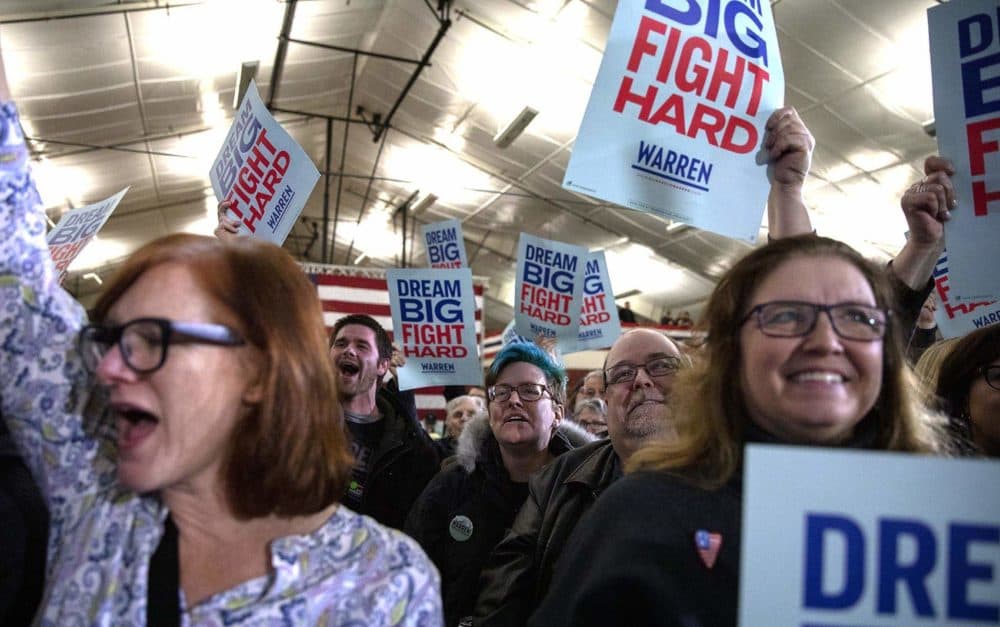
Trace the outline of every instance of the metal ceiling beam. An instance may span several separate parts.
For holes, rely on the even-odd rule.
[[[38,22],[86,17],[99,15],[118,14],[156,10],[168,10],[172,8],[182,8],[190,6],[197,6],[205,4],[202,0],[194,1],[163,2],[159,0],[128,2],[123,4],[107,5],[57,10],[51,10],[8,15],[0,18],[0,24],[8,24]]]
[[[449,17],[450,0],[440,0],[439,5],[440,15],[435,15],[439,23],[439,28],[433,40],[423,56],[377,131],[374,133],[373,142],[378,142],[383,134],[389,127],[395,114],[419,77],[423,69],[430,65],[430,60],[437,47],[449,29],[452,23]]]
[[[267,104],[268,109],[271,109],[277,97],[283,73],[287,53],[288,41],[293,23],[297,0],[288,0],[286,6],[281,29],[278,40],[278,45],[276,49],[274,62],[272,68],[269,94]]]

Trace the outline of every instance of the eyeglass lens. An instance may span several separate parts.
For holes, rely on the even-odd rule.
[[[760,328],[765,332],[774,335],[790,337],[805,335],[814,330],[820,311],[824,312],[828,315],[835,332],[842,337],[849,339],[870,340],[882,337],[885,331],[885,314],[877,308],[863,305],[849,304],[826,306],[810,303],[788,302],[776,302],[759,305],[757,309],[757,316]]]

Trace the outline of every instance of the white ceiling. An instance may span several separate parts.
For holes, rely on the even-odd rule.
[[[747,250],[747,244],[685,226],[668,232],[666,220],[612,206],[561,189],[561,180],[604,45],[617,0],[452,0],[449,27],[402,101],[397,102],[441,29],[439,0],[271,0],[189,1],[1,0],[0,44],[10,86],[32,144],[42,194],[53,222],[68,208],[101,200],[129,184],[132,188],[66,282],[85,303],[99,287],[85,272],[106,276],[120,259],[145,241],[179,230],[211,233],[216,218],[207,172],[231,119],[236,71],[243,60],[260,60],[257,85],[280,121],[330,177],[327,195],[322,177],[285,247],[299,258],[322,262],[324,197],[329,219],[328,263],[350,264],[399,266],[402,223],[385,220],[416,191],[434,193],[439,199],[414,217],[420,223],[456,218],[462,221],[473,272],[491,279],[486,309],[488,329],[501,328],[512,315],[514,258],[519,231],[607,251],[616,293],[626,293],[637,313],[656,318],[667,308],[696,310],[721,272]],[[846,240],[869,255],[887,257],[902,245],[905,226],[897,201],[936,146],[920,125],[933,116],[925,12],[934,0],[772,0],[786,76],[787,102],[797,108],[818,141],[805,196],[818,231]],[[510,148],[498,149],[491,140],[497,131],[526,104],[541,112]],[[374,142],[373,114],[385,119],[398,103],[382,141]],[[421,245],[406,243],[411,265],[424,265]],[[330,162],[327,166],[327,117],[331,118]],[[282,25],[290,18],[286,43],[280,46]],[[313,221],[320,236],[310,247]]]

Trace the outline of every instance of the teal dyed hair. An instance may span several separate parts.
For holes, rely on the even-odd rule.
[[[514,363],[523,362],[529,363],[539,368],[544,374],[551,394],[561,404],[565,403],[568,377],[563,366],[554,359],[544,350],[533,343],[511,343],[502,348],[496,356],[488,370],[485,383],[488,389],[494,385],[502,372],[506,367]]]

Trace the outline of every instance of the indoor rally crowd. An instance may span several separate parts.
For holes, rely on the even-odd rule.
[[[954,341],[935,341],[931,273],[943,247],[943,226],[956,206],[948,159],[927,157],[924,176],[899,199],[910,238],[888,265],[874,264],[847,245],[814,232],[801,196],[815,141],[793,108],[781,108],[769,118],[764,144],[773,174],[768,205],[769,240],[727,269],[695,322],[686,312],[662,322],[694,329],[691,341],[675,342],[654,326],[626,325],[602,365],[572,385],[550,340],[506,344],[487,366],[484,387],[449,389],[443,437],[432,439],[418,417],[413,390],[400,391],[394,371],[403,361],[381,324],[363,313],[343,316],[327,334],[315,287],[282,247],[235,234],[236,226],[221,210],[215,237],[175,233],[149,243],[126,259],[89,312],[61,288],[46,247],[46,222],[14,104],[4,89],[0,154],[0,470],[0,555],[0,625],[244,625],[709,626],[737,624],[744,444],[773,443],[952,457],[996,457],[1000,452],[1000,324],[980,329]],[[690,530],[712,528],[725,538],[711,565],[695,549]]]

